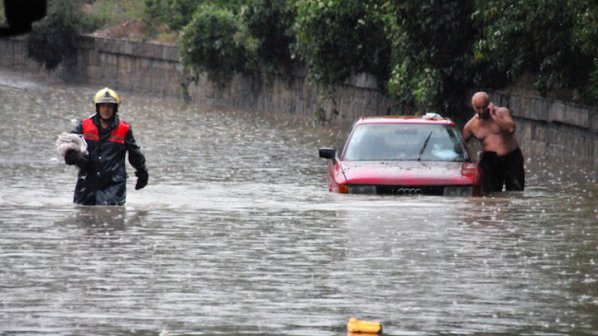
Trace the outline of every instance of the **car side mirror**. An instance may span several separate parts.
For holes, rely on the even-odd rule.
[[[18,35],[27,33],[31,31],[31,27],[33,22],[40,20],[46,16],[46,10],[47,4],[46,0],[4,0],[4,6],[6,22],[8,23],[8,27],[0,27],[0,37],[5,37]]]
[[[320,148],[319,151],[319,156],[320,158],[331,159],[335,164],[336,160],[336,150],[334,147],[330,147],[328,148]]]

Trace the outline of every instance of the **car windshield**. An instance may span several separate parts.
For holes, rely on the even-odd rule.
[[[468,157],[459,131],[451,125],[431,124],[359,124],[353,131],[344,151],[343,159],[349,161],[411,160],[432,161],[467,161]]]

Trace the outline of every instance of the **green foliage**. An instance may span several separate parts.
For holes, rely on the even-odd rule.
[[[388,87],[389,95],[398,100],[402,105],[414,107],[418,110],[429,109],[439,109],[446,114],[460,107],[466,89],[471,83],[470,65],[472,56],[470,52],[475,34],[475,28],[470,18],[473,10],[471,3],[457,0],[445,0],[441,1],[426,0],[422,1],[402,1],[396,5],[396,28],[393,32],[392,72]]]
[[[242,5],[235,1],[210,1],[211,4],[202,5],[197,8],[191,20],[183,29],[183,33],[180,38],[181,54],[186,67],[196,74],[204,72],[212,79],[222,84],[236,72],[243,72],[259,77],[263,75],[271,77],[288,74],[291,62],[290,45],[294,41],[291,26],[295,16],[295,7],[291,1],[283,0],[248,0]],[[179,5],[183,4],[183,0],[179,0]]]
[[[325,92],[332,92],[334,86],[345,82],[351,75],[364,72],[372,74],[378,78],[380,88],[404,106],[419,110],[433,109],[450,114],[459,108],[469,88],[501,88],[525,76],[534,78],[536,89],[546,96],[557,91],[578,92],[584,102],[594,102],[598,96],[598,2],[590,0],[356,0],[142,0],[55,0],[50,2],[48,16],[36,24],[28,40],[28,51],[33,58],[51,70],[74,53],[78,32],[110,26],[128,19],[142,17],[143,26],[149,34],[179,34],[180,49],[184,66],[194,74],[207,73],[209,78],[222,84],[239,72],[259,77],[288,75],[294,63],[304,64],[308,71],[309,79]],[[86,15],[82,15],[78,7],[83,4]]]
[[[307,65],[311,80],[320,86],[326,88],[344,82],[351,74],[365,72],[374,74],[381,82],[385,82],[388,78],[390,70],[390,54],[391,46],[390,37],[387,33],[391,6],[384,0],[298,0],[297,5],[297,15],[294,26],[296,42],[294,46],[294,51],[300,60]]]
[[[161,23],[165,24],[173,31],[180,31],[191,22],[193,15],[197,8],[203,5],[211,5],[215,8],[227,9],[235,13],[245,1],[243,0],[145,0],[146,12],[155,18],[159,18]]]
[[[82,29],[85,31],[92,31],[97,29],[110,27],[123,22],[123,21],[137,19],[143,16],[146,6],[144,1],[134,0],[97,0],[95,1],[74,1],[77,3],[85,3],[85,15],[81,18],[83,26]]]
[[[589,0],[569,0],[568,3],[573,14],[573,44],[581,49],[582,52],[590,58],[593,56],[592,61],[592,66],[589,72],[588,82],[581,88],[582,99],[587,102],[595,104],[595,102],[598,98],[598,55],[598,44],[595,42],[598,41],[598,2]]]
[[[259,68],[249,69],[255,72],[261,72],[268,76],[280,75],[284,75],[284,70],[290,69],[291,58],[290,47],[295,41],[291,27],[295,19],[296,13],[293,3],[289,0],[248,0],[246,6],[243,7],[241,12],[242,18],[247,26],[250,33],[257,41],[258,45],[257,50],[257,56],[259,60]]]
[[[596,43],[598,40],[598,4],[596,1],[584,0],[569,0],[568,3],[569,7],[572,12],[573,24],[573,40],[574,44],[580,47],[582,51],[588,54],[595,54],[598,49],[598,45]]]
[[[536,88],[544,95],[557,90],[577,89],[586,100],[598,98],[598,50],[598,3],[590,0],[404,0],[400,1],[380,0],[208,0],[204,1],[182,0],[146,0],[146,3],[163,3],[160,11],[172,28],[185,27],[186,49],[182,48],[183,55],[195,52],[195,56],[188,55],[183,58],[197,71],[211,72],[211,77],[230,78],[231,72],[242,71],[254,74],[284,74],[281,70],[298,61],[307,67],[310,81],[330,93],[334,86],[343,83],[353,74],[365,72],[375,75],[379,81],[379,87],[404,106],[419,110],[434,109],[450,115],[461,109],[466,92],[471,88],[501,88],[526,75],[534,75]],[[210,29],[206,19],[190,19],[198,3],[209,4],[210,10],[227,12],[227,35],[217,37],[217,23]],[[197,41],[190,43],[192,33]],[[202,58],[197,55],[199,50],[203,51]],[[201,34],[192,30],[203,29]],[[218,61],[217,57],[228,57]]]
[[[161,0],[144,0],[145,9],[141,20],[143,29],[149,34],[153,36],[157,33],[158,28],[162,23],[166,22],[166,16],[167,8],[165,2]]]
[[[220,84],[224,84],[231,79],[236,72],[245,72],[247,64],[251,64],[256,58],[257,41],[248,34],[247,28],[239,17],[234,14],[229,10],[220,8],[213,5],[202,5],[196,9],[190,23],[184,28],[179,41],[184,66],[195,74],[207,73],[209,79]]]
[[[69,0],[56,0],[50,3],[52,5],[48,10],[48,15],[38,23],[34,24],[32,31],[29,35],[27,41],[28,55],[37,62],[44,65],[45,68],[49,70],[56,68],[59,64],[73,56],[76,52],[78,35],[82,16],[80,11],[78,5]]]
[[[496,71],[504,74],[507,79],[511,81],[526,73],[531,73],[536,77],[535,88],[543,94],[556,89],[575,88],[584,85],[588,78],[587,74],[592,69],[591,59],[579,47],[585,43],[572,44],[575,19],[574,13],[565,1],[506,0],[485,0],[477,2],[476,18],[482,27],[480,39],[475,49],[476,60],[486,66],[493,66]],[[578,30],[579,42],[584,40],[584,28]],[[481,82],[490,84],[490,78],[484,78]]]
[[[160,0],[144,0],[145,8],[143,18],[144,20],[153,21],[164,21],[164,14],[166,7],[165,3]]]
[[[175,31],[179,31],[183,29],[191,20],[192,16],[195,11],[205,1],[197,0],[162,0],[166,3],[161,4],[164,11],[165,20],[170,29]]]

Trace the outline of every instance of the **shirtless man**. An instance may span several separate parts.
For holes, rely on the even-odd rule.
[[[476,92],[472,98],[472,105],[475,115],[468,121],[463,130],[462,135],[463,140],[467,142],[473,137],[481,143],[483,152],[480,157],[479,164],[483,173],[483,186],[484,192],[493,192],[502,191],[506,183],[506,190],[524,190],[524,160],[515,135],[516,126],[508,108],[494,106],[489,100],[488,94],[484,92]]]

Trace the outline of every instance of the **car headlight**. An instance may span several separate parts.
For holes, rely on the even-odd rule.
[[[470,186],[466,187],[462,186],[448,186],[444,188],[443,196],[473,196],[473,188]]]
[[[348,186],[348,193],[361,194],[376,194],[377,190],[376,186],[370,185],[358,185],[354,186]]]

